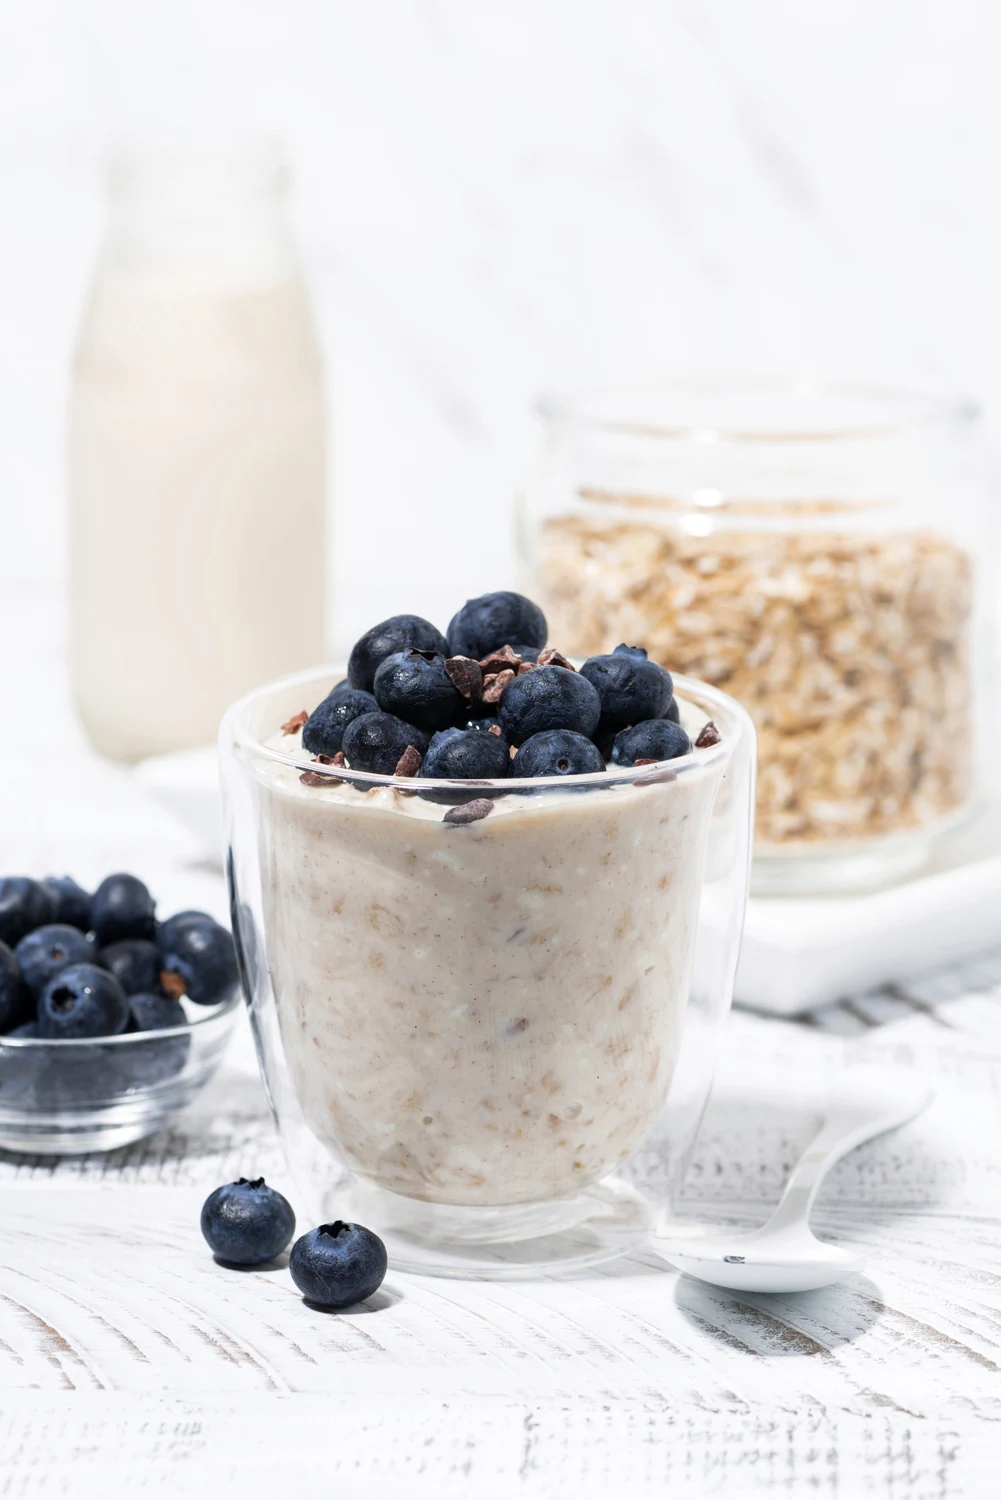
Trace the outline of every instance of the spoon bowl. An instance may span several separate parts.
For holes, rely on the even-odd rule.
[[[782,1243],[776,1236],[767,1236],[759,1247],[753,1234],[738,1234],[734,1237],[708,1236],[695,1240],[687,1251],[661,1249],[676,1269],[703,1281],[733,1290],[760,1292],[793,1292],[815,1290],[845,1279],[863,1269],[866,1262],[861,1255],[820,1240],[809,1230]]]
[[[860,1144],[917,1116],[932,1097],[927,1082],[907,1069],[866,1064],[846,1071],[832,1089],[823,1125],[792,1171],[777,1209],[765,1225],[753,1231],[713,1232],[684,1241],[658,1242],[657,1249],[676,1269],[708,1283],[733,1290],[755,1292],[793,1292],[818,1289],[842,1280],[864,1269],[864,1257],[817,1238],[809,1228],[809,1216],[823,1177],[839,1159]]]

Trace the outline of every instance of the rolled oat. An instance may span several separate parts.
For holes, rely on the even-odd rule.
[[[537,589],[554,637],[584,656],[611,650],[620,642],[640,642],[665,666],[722,687],[746,706],[757,728],[759,755],[756,836],[760,846],[840,842],[886,835],[935,822],[964,804],[972,794],[971,562],[967,552],[933,531],[724,531],[703,537],[644,521],[569,515],[546,521],[540,538]]]

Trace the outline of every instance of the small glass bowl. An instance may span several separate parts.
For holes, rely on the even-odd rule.
[[[189,1024],[160,1030],[74,1040],[46,1040],[0,1036],[0,1147],[9,1151],[59,1155],[109,1150],[126,1145],[160,1130],[191,1101],[216,1070],[234,1024],[241,997],[238,990],[214,1008],[191,1007]]]

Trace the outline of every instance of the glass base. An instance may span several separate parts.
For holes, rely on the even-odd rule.
[[[874,890],[897,883],[912,875],[926,862],[929,851],[929,841],[919,838],[903,845],[855,853],[844,852],[814,855],[794,855],[756,854],[752,865],[751,896],[798,896],[847,895]]]
[[[598,1266],[644,1244],[652,1232],[655,1214],[646,1199],[631,1186],[613,1176],[565,1201],[484,1208],[458,1207],[408,1199],[359,1180],[331,1194],[327,1212],[359,1221],[376,1230],[386,1243],[391,1268],[421,1274],[472,1279],[518,1279],[569,1269]]]
[[[751,896],[839,896],[868,893],[902,882],[921,872],[938,852],[949,845],[949,835],[961,834],[979,809],[975,800],[933,824],[884,838],[839,845],[755,845],[750,882]]]
[[[133,1143],[161,1129],[169,1122],[170,1116],[159,1113],[126,1120],[110,1118],[75,1119],[68,1116],[14,1120],[0,1117],[0,1149],[10,1152],[44,1155],[77,1155],[113,1150]]]

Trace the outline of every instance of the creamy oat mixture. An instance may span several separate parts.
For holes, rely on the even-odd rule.
[[[297,769],[268,761],[260,771],[260,816],[267,949],[283,1042],[297,1094],[310,1127],[348,1166],[395,1193],[441,1203],[488,1206],[569,1196],[613,1170],[644,1140],[665,1103],[679,1050],[697,927],[705,830],[720,774],[712,765],[654,785],[503,796],[484,819],[461,827],[442,823],[445,807],[388,787],[367,791],[302,785]],[[276,736],[274,746],[298,752],[299,737]]]
[[[972,565],[967,552],[933,532],[722,531],[706,537],[639,520],[568,514],[543,526],[535,590],[557,637],[581,656],[610,650],[619,640],[643,640],[652,658],[722,688],[749,709],[758,737],[756,836],[759,846],[832,843],[882,836],[934,823],[968,803],[973,791],[973,727],[971,645]]]

